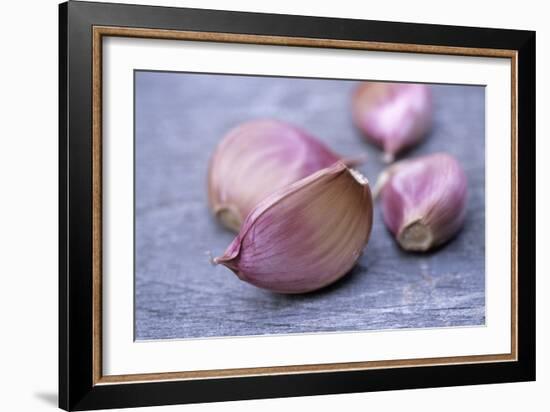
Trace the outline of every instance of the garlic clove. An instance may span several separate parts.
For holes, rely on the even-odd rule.
[[[439,153],[397,162],[384,171],[379,178],[376,187],[381,199],[383,216],[386,226],[396,237],[397,242],[404,250],[413,251],[426,251],[444,243],[457,233],[462,226],[465,217],[467,198],[467,178],[459,162],[450,155],[443,153]]]
[[[274,192],[254,208],[247,217],[238,235],[229,246],[223,256],[214,259],[214,263],[226,265],[241,279],[258,287],[281,293],[305,293],[321,288],[343,277],[354,265],[368,241],[372,225],[372,197],[367,179],[340,161],[330,167],[321,170],[291,185]]]
[[[262,200],[274,191],[297,181],[338,161],[340,157],[319,141],[300,129],[286,123],[274,120],[257,120],[244,123],[228,132],[216,149],[210,161],[208,176],[208,193],[210,208],[222,223],[231,230],[238,232],[243,221],[250,211]]]
[[[424,84],[364,82],[356,89],[352,100],[354,122],[363,133],[366,139],[383,149],[385,162],[392,162],[396,155],[404,149],[417,143],[425,137],[431,126],[432,120],[432,100],[430,87]]]

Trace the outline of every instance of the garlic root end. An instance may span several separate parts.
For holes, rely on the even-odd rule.
[[[430,228],[419,220],[414,220],[403,228],[399,233],[397,239],[400,245],[404,250],[411,251],[426,251],[433,246],[434,237]]]
[[[224,205],[216,209],[215,214],[217,218],[221,221],[224,226],[231,230],[235,232],[239,232],[242,222],[241,218],[239,214],[236,209],[231,206]]]

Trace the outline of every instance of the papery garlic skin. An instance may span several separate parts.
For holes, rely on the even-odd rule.
[[[241,279],[258,287],[281,293],[305,293],[327,286],[348,273],[362,253],[371,233],[373,203],[368,181],[357,172],[338,162],[272,194],[251,211],[238,234],[222,256],[214,259],[214,263],[226,265]]]
[[[427,134],[431,127],[432,121],[432,99],[430,86],[421,84],[365,82],[358,86],[354,93],[352,105],[354,122],[363,133],[366,139],[383,149],[386,161],[391,162],[399,152],[408,147],[412,146],[422,140]]]
[[[467,179],[463,169],[455,158],[445,153],[438,153],[412,159],[400,161],[389,167],[380,177],[379,191],[384,221],[391,232],[396,236],[396,240],[403,249],[410,251],[426,251],[444,243],[457,233],[462,226],[465,218],[467,199]]]
[[[208,177],[208,193],[210,207],[214,213],[226,227],[237,232],[248,213],[262,200],[274,191],[297,181],[338,161],[340,157],[319,141],[302,130],[284,122],[273,120],[257,120],[244,123],[229,131],[218,146],[210,161]]]

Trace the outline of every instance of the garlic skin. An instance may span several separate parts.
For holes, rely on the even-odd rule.
[[[437,153],[395,163],[383,172],[380,177],[375,190],[379,192],[382,204],[383,217],[387,227],[396,237],[397,242],[404,250],[421,252],[429,250],[447,241],[458,232],[464,222],[467,199],[467,178],[459,162],[450,155],[443,153]]]
[[[423,84],[364,82],[357,87],[353,96],[352,103],[353,118],[356,125],[363,133],[366,139],[383,149],[385,162],[392,162],[396,155],[404,149],[410,147],[419,142],[426,136],[431,127],[433,110],[431,90],[429,86]]]
[[[254,208],[246,219],[238,235],[226,250],[223,256],[214,259],[214,263],[228,266],[240,279],[258,287],[281,293],[305,293],[327,286],[345,275],[354,265],[368,241],[372,227],[373,209],[372,197],[367,179],[340,161],[330,167],[321,170],[291,185],[274,192]]]
[[[229,131],[215,150],[210,162],[208,176],[208,195],[210,208],[220,221],[231,230],[238,232],[242,223],[250,211],[262,200],[276,190],[293,183],[317,171],[333,164],[341,158],[319,141],[302,130],[284,122],[273,120],[257,120],[244,123]]]

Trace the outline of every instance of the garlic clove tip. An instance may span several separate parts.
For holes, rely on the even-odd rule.
[[[389,152],[385,152],[382,156],[382,161],[387,164],[393,163],[395,159],[395,157],[394,153]]]
[[[391,175],[391,173],[387,170],[385,170],[379,175],[375,184],[372,192],[373,200],[379,199],[378,198],[385,185],[388,181]]]
[[[341,161],[343,163],[347,166],[350,167],[356,167],[361,165],[367,162],[368,161],[368,157],[367,153],[360,153],[362,154],[356,156],[343,158]]]

